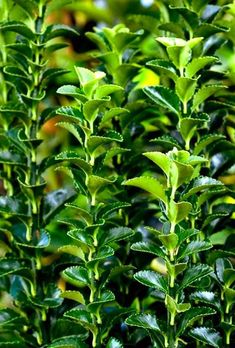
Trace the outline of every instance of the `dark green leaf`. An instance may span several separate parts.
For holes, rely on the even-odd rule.
[[[34,38],[34,34],[29,27],[24,24],[25,23],[14,21],[9,21],[4,23],[3,22],[0,26],[0,29],[3,31],[11,31],[20,34],[28,39],[33,40]]]
[[[191,330],[190,329],[189,335],[197,340],[198,340],[203,343],[213,347],[220,348],[221,346],[221,338],[220,333],[215,330],[211,328],[203,327],[198,327]]]
[[[80,287],[81,286],[88,286],[90,283],[90,281],[87,269],[83,267],[77,266],[71,266],[73,267],[66,268],[62,273],[64,279],[73,285]]]
[[[126,239],[134,235],[135,232],[130,228],[124,227],[114,227],[108,231],[106,236],[104,240],[104,243],[112,243],[112,242]]]
[[[125,322],[129,325],[131,326],[135,326],[146,329],[151,330],[160,331],[160,328],[157,322],[157,320],[155,316],[150,314],[144,314],[140,313],[142,314],[134,314],[128,317]]]
[[[177,336],[180,336],[186,329],[188,327],[196,320],[197,320],[205,316],[210,316],[216,313],[217,312],[213,309],[208,307],[192,307],[182,316],[180,321],[179,322],[179,326],[177,332]]]
[[[150,98],[157,104],[163,107],[168,109],[174,113],[179,114],[180,110],[180,104],[178,96],[171,90],[165,87],[161,86],[158,86],[154,87],[145,87],[143,90],[146,95]]]
[[[106,348],[123,348],[123,346],[120,341],[115,338],[111,337],[108,342],[106,346]]]
[[[167,293],[168,289],[168,287],[165,277],[153,271],[139,271],[141,272],[137,272],[134,276],[135,279],[144,285],[149,286],[147,287],[152,287],[161,291],[165,293]]]
[[[163,257],[164,259],[165,255],[163,251],[157,244],[150,242],[146,242],[142,241],[144,242],[137,242],[133,244],[132,243],[131,249],[137,251],[153,254],[156,256]]]
[[[193,266],[190,268],[186,270],[183,280],[182,280],[180,285],[178,291],[187,287],[191,284],[200,279],[212,273],[213,269],[207,265],[203,264],[201,264],[199,265]]]
[[[192,195],[198,192],[206,190],[206,189],[222,187],[223,185],[223,183],[217,180],[210,177],[202,176],[198,178],[197,178],[187,187],[186,191],[183,195],[182,199],[186,199]]]
[[[211,243],[210,242],[202,241],[191,241],[190,243],[185,246],[180,248],[178,254],[177,260],[179,260],[194,253],[198,253],[202,251],[207,250],[213,247]]]

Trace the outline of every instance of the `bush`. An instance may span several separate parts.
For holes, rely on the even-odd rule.
[[[0,287],[1,291],[0,338],[1,347],[28,347],[69,348],[96,347],[119,348],[128,346],[165,348],[190,347],[233,347],[235,326],[233,314],[235,300],[234,239],[234,129],[233,62],[229,60],[234,48],[234,4],[230,1],[163,1],[146,3],[139,1],[108,1],[103,9],[89,1],[8,0],[1,5],[1,79],[0,106],[1,128],[0,134],[1,192],[0,200],[1,232]],[[92,31],[93,21],[98,25]]]

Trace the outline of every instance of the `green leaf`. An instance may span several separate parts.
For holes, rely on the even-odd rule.
[[[145,87],[143,90],[146,95],[150,98],[157,104],[163,107],[168,109],[174,113],[178,115],[180,111],[180,102],[178,97],[174,92],[174,91],[162,86],[157,86],[153,87]]]
[[[121,342],[115,338],[111,337],[108,342],[106,346],[106,348],[121,348],[125,347],[121,344]]]
[[[73,134],[76,139],[78,140],[81,145],[83,145],[83,141],[81,135],[80,129],[77,125],[69,123],[70,122],[60,122],[56,123],[56,127],[57,126],[61,127],[67,130],[72,134]]]
[[[166,249],[171,250],[175,249],[176,248],[178,244],[178,239],[179,241],[177,234],[173,233],[169,233],[171,234],[162,234],[157,237],[161,240],[161,241],[163,245],[164,245]]]
[[[106,111],[105,112],[101,120],[100,126],[101,125],[102,125],[106,122],[110,121],[112,118],[116,119],[123,116],[128,114],[130,111],[127,109],[119,107],[112,107],[112,108]]]
[[[98,87],[100,79],[101,81],[105,76],[106,75],[104,72],[100,71],[92,72],[92,71],[82,67],[75,67],[75,69],[79,79],[79,81],[86,96],[90,99],[93,95],[95,91]]]
[[[114,227],[108,231],[106,237],[105,235],[104,243],[110,243],[122,240],[129,238],[134,235],[135,231],[130,228],[126,227]]]
[[[87,121],[92,122],[94,122],[98,115],[99,109],[101,107],[105,104],[110,101],[110,97],[107,97],[103,99],[90,100],[86,102],[85,103],[83,107],[83,112],[85,117]]]
[[[22,197],[17,198],[17,197],[0,196],[0,211],[11,215],[23,216],[27,217],[29,213],[27,207],[27,206],[25,203],[25,199],[22,199]]]
[[[232,306],[233,308],[235,301],[235,289],[231,288],[225,288],[224,293],[225,298],[226,302],[226,313],[229,313],[231,309]]]
[[[8,49],[11,49],[21,54],[27,58],[31,59],[32,57],[32,51],[28,45],[27,44],[19,43],[13,43],[15,44],[10,44],[6,45],[7,50]]]
[[[104,145],[113,141],[120,142],[124,141],[122,135],[115,131],[110,132],[106,134],[103,136],[90,136],[87,143],[88,148],[90,152],[90,153],[94,153],[96,149],[100,146]]]
[[[101,99],[114,93],[118,91],[123,91],[123,88],[121,86],[110,84],[104,84],[106,85],[102,85],[97,88],[95,94],[95,99]]]
[[[217,61],[217,58],[212,56],[205,56],[203,57],[195,58],[189,63],[185,69],[185,75],[189,78],[193,78],[195,74],[206,66],[211,64]]]
[[[152,177],[143,176],[131,179],[130,179],[124,182],[123,185],[132,186],[134,186],[142,189],[150,193],[156,197],[157,198],[161,200],[165,203],[167,202],[167,199],[165,191],[163,187],[159,181]]]
[[[202,137],[200,139],[196,144],[193,150],[193,152],[196,156],[197,155],[204,150],[208,145],[213,144],[218,141],[222,139],[225,139],[225,136],[221,134],[210,134]]]
[[[102,245],[94,255],[93,255],[91,260],[87,262],[87,266],[91,269],[93,269],[95,264],[97,263],[97,261],[103,260],[108,258],[109,257],[114,255],[114,249],[109,246],[105,245],[103,247]]]
[[[181,101],[185,104],[186,103],[191,99],[194,94],[197,84],[197,80],[185,77],[179,77],[176,82],[175,87],[176,93]],[[187,111],[188,110],[184,111],[187,112]]]
[[[94,332],[96,331],[96,327],[94,323],[93,322],[91,314],[87,311],[83,309],[79,309],[75,308],[66,312],[64,315],[67,319],[68,318],[75,320],[86,329],[90,330],[90,331]]]
[[[227,287],[231,287],[231,286],[235,281],[235,269],[231,268],[226,268],[224,271],[223,277],[225,286]]]
[[[8,66],[4,67],[3,71],[7,74],[11,76],[18,77],[26,81],[27,82],[29,81],[29,77],[27,73],[23,70],[17,67],[11,66]]]
[[[114,183],[115,179],[108,179],[95,175],[90,175],[88,181],[88,188],[91,195],[95,195],[98,191],[99,190],[104,186],[106,186],[110,184]]]
[[[108,290],[104,290],[98,298],[95,298],[93,302],[88,304],[88,306],[87,306],[90,312],[95,313],[98,311],[96,310],[102,306],[100,305],[106,304],[110,302],[116,301],[115,300],[115,296],[112,291]]]
[[[86,102],[87,101],[87,97],[86,96],[82,94],[81,90],[77,87],[73,85],[65,85],[58,88],[56,92],[63,95],[67,95],[78,99],[82,101],[82,102]]]
[[[149,314],[145,314],[142,313],[138,314],[134,314],[128,317],[125,321],[127,325],[134,326],[142,328],[149,330],[160,331],[160,328],[157,322],[156,316]]]
[[[137,242],[131,245],[131,249],[137,251],[153,254],[156,256],[158,256],[164,258],[165,256],[165,255],[162,249],[156,244],[149,241],[144,242],[144,241],[142,242]]]
[[[69,237],[70,237],[76,241],[76,244],[81,246],[83,250],[87,253],[89,251],[89,247],[92,247],[93,243],[92,237],[87,234],[83,229],[75,229],[73,230],[72,230],[67,233]]]
[[[192,208],[192,207],[191,203],[184,201],[186,202],[181,202],[177,203],[173,201],[170,201],[169,206],[168,215],[170,222],[172,222],[176,224],[185,219],[189,214]]]
[[[32,278],[32,275],[30,270],[30,266],[27,261],[23,259],[9,258],[1,258],[0,263],[0,278],[12,274],[19,275],[29,280],[33,279]]]
[[[29,27],[24,24],[25,23],[14,21],[9,21],[4,23],[3,22],[0,26],[0,28],[3,32],[6,31],[10,31],[15,32],[27,38],[28,39],[33,40],[34,38],[34,34]]]
[[[65,206],[72,209],[75,209],[76,212],[75,213],[77,217],[81,218],[85,221],[87,225],[92,225],[93,219],[92,215],[90,214],[88,210],[84,209],[83,209],[75,204],[71,203],[66,203]]]
[[[177,77],[177,75],[175,67],[170,61],[161,59],[155,59],[157,60],[152,60],[146,63],[146,65],[150,67],[152,70],[157,72],[158,74],[159,72],[162,73],[164,75],[166,75],[174,81],[176,81]]]
[[[81,286],[89,286],[90,282],[90,281],[87,269],[83,267],[79,266],[73,266],[65,269],[62,273],[63,278],[68,282],[73,285],[80,287]]]
[[[82,123],[81,122],[84,118],[82,112],[77,108],[69,106],[62,106],[56,110],[56,114],[63,116],[67,119],[72,121],[78,124]]]
[[[187,41],[184,40],[184,39],[172,37],[157,37],[156,40],[166,47],[170,47],[174,46],[183,47],[186,45]]]
[[[189,335],[197,340],[198,340],[203,343],[213,347],[220,348],[221,346],[221,338],[220,333],[215,330],[211,328],[203,327],[198,327],[191,330],[190,329]]]
[[[187,199],[192,195],[201,191],[203,191],[212,188],[216,188],[223,187],[224,184],[221,182],[217,180],[210,177],[203,176],[199,176],[201,177],[195,179],[187,188],[185,193],[183,194],[182,199]]]
[[[38,5],[35,1],[31,0],[27,0],[27,2],[26,2],[23,0],[14,0],[14,2],[20,6],[30,17],[34,19],[38,13]]]
[[[174,6],[170,6],[170,9],[174,10],[174,11],[179,13],[185,21],[191,28],[192,30],[197,28],[199,24],[199,20],[198,15],[197,13],[187,8],[182,6],[183,7]],[[192,40],[187,41],[188,43],[193,42],[193,39],[190,39]],[[180,23],[182,23],[181,20]],[[198,39],[197,37],[196,39]]]
[[[189,303],[180,303],[178,304],[172,297],[167,294],[166,295],[165,300],[165,304],[167,308],[168,312],[170,312],[173,317],[174,317],[178,314],[176,313],[181,313],[187,311],[188,311],[191,306]]]
[[[175,147],[180,150],[181,148],[181,146],[176,139],[169,135],[164,135],[157,138],[150,140],[150,142],[153,142],[161,146],[162,146],[167,149],[173,149]]]
[[[73,300],[84,305],[85,305],[85,300],[81,292],[72,290],[67,290],[65,291],[61,294],[62,299],[63,298],[65,298]]]
[[[191,284],[200,279],[211,274],[213,271],[213,269],[207,265],[203,264],[199,264],[201,265],[192,266],[191,268],[187,269],[184,275],[184,277],[179,287],[178,291],[187,287]]]
[[[48,41],[54,38],[62,36],[78,36],[79,34],[77,31],[70,26],[63,24],[54,24],[49,26],[48,26],[45,32],[45,37],[46,41]]]
[[[180,131],[183,138],[187,143],[190,141],[196,131],[204,126],[209,121],[209,117],[207,114],[203,113],[193,116],[184,118],[180,120]]]
[[[170,60],[172,61],[176,68],[178,68],[182,73],[182,71],[186,65],[187,65],[191,58],[192,52],[191,48],[187,45],[183,46],[173,46],[167,47],[167,52]]]
[[[55,79],[57,77],[65,74],[69,72],[69,70],[58,68],[47,68],[43,73],[41,79],[43,82],[43,86],[46,85],[47,85],[48,81],[52,80],[50,79]]]
[[[43,219],[45,224],[48,224],[49,222],[53,217],[57,212],[58,214],[60,210],[63,209],[65,203],[71,199],[75,195],[75,191],[72,190],[67,188],[63,188],[65,189],[61,189],[55,190],[50,192],[44,196],[43,205]]]
[[[143,155],[151,160],[161,168],[168,178],[170,171],[171,161],[169,157],[165,154],[161,152],[156,152],[157,151],[153,152],[149,152],[143,153]]]
[[[225,86],[221,85],[206,85],[208,86],[204,86],[200,89],[198,91],[195,95],[193,99],[192,111],[196,110],[201,104],[211,96],[221,89],[225,88]]]
[[[79,156],[76,152],[70,151],[66,151],[62,152],[57,155],[56,155],[55,159],[59,161],[68,161],[70,165],[71,164],[76,166],[79,168],[85,172],[83,173],[89,174],[87,175],[91,174],[92,170],[92,166],[86,161]]]
[[[210,316],[216,314],[216,312],[214,309],[207,307],[201,307],[197,306],[199,307],[193,307],[188,310],[181,318],[181,320],[179,320],[179,326],[177,332],[177,336],[179,337],[185,331],[187,327],[191,326],[193,322],[205,316]]]
[[[218,299],[216,297],[215,293],[214,293],[210,291],[196,291],[190,295],[190,300],[192,300],[196,301],[196,303],[200,302],[205,303],[214,307],[216,307],[217,310],[221,310],[221,306]]]
[[[174,161],[171,165],[171,174],[170,179],[172,187],[173,187],[176,189],[183,184],[187,183],[191,178],[193,174],[194,169],[193,168],[191,165],[183,163],[176,161]]]
[[[3,327],[8,325],[9,324],[22,323],[23,320],[24,322],[24,318],[17,313],[17,312],[9,308],[5,308],[0,310],[0,327],[3,328]]]
[[[46,347],[48,348],[88,348],[88,347],[82,340],[75,336],[69,337],[71,336],[66,336],[68,337],[64,337],[51,341],[53,342]]]
[[[202,23],[195,31],[195,35],[199,35],[204,37],[206,39],[211,36],[217,33],[225,32],[229,30],[227,27],[224,27],[209,23]]]
[[[153,271],[149,271],[145,270],[147,271],[143,271],[137,272],[134,276],[134,278],[139,282],[146,286],[155,288],[156,289],[165,293],[167,293],[168,289],[168,287],[166,279],[161,275]]]
[[[46,231],[42,229],[40,231],[39,229],[37,235],[33,235],[32,239],[29,242],[22,238],[22,240],[17,241],[17,244],[28,248],[36,249],[40,249],[45,248],[50,245],[51,238],[49,233]]]
[[[179,241],[179,245],[189,238],[191,238],[191,237],[196,235],[200,233],[200,231],[196,229],[181,229],[179,233],[178,232]]]
[[[83,260],[84,262],[85,260],[85,256],[82,249],[79,247],[75,245],[65,245],[61,246],[58,250],[58,252],[68,253],[69,254],[79,258]]]
[[[123,148],[115,146],[116,147],[111,148],[110,150],[106,151],[106,154],[103,162],[104,164],[108,164],[109,162],[113,157],[118,155],[121,154],[131,151],[130,149]]]
[[[213,247],[213,246],[210,242],[202,241],[191,241],[190,243],[185,246],[180,248],[178,254],[177,260],[179,260],[194,253],[198,253],[202,251],[207,250]]]
[[[106,219],[104,218],[108,217],[111,214],[116,210],[123,209],[121,208],[129,207],[130,205],[129,203],[123,202],[115,202],[117,203],[112,203],[103,205],[99,210],[98,214],[97,215],[98,217]]]

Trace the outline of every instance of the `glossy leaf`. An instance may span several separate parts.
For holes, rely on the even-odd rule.
[[[157,320],[155,316],[150,314],[134,314],[132,315],[126,319],[126,323],[131,326],[135,326],[149,330],[160,331],[160,328],[157,322]]]
[[[211,328],[203,327],[198,327],[191,330],[190,329],[189,335],[203,343],[208,345],[214,347],[218,348],[221,347],[221,337],[219,333],[215,330]]]
[[[192,97],[194,94],[196,88],[197,82],[196,80],[190,78],[184,77],[179,77],[176,82],[176,84],[175,86],[176,92],[179,98],[183,103],[187,103]]]
[[[130,179],[124,182],[123,185],[132,186],[134,186],[142,189],[150,193],[156,197],[164,202],[168,201],[163,187],[161,183],[156,179],[152,177],[148,177],[142,176],[143,177],[139,177],[131,179]]]
[[[199,264],[201,265],[192,266],[191,268],[187,269],[184,275],[184,277],[180,285],[179,290],[183,289],[187,287],[191,284],[200,279],[206,276],[211,274],[213,270],[212,269],[212,268],[207,265],[203,264]]]
[[[140,271],[135,274],[134,277],[136,280],[146,286],[155,288],[156,289],[165,293],[167,293],[168,289],[167,283],[165,278],[157,273],[153,271]]]
[[[165,87],[161,86],[157,86],[155,87],[145,87],[143,90],[145,94],[157,104],[163,107],[168,109],[174,113],[178,115],[180,111],[180,104],[178,96],[171,90]]]
[[[205,316],[210,316],[215,314],[216,312],[215,310],[208,307],[192,307],[182,316],[179,327],[177,331],[177,336],[179,336],[185,331],[187,327],[191,326],[193,322]]]
[[[106,348],[123,348],[123,346],[120,341],[115,338],[111,337],[108,342],[106,346]]]
[[[144,242],[137,242],[133,244],[132,243],[131,249],[137,251],[153,254],[160,257],[164,257],[165,255],[163,251],[157,244],[150,242],[146,242],[142,241]]]
[[[189,78],[193,78],[195,74],[208,65],[210,65],[218,60],[216,59],[218,58],[211,56],[213,57],[206,56],[204,57],[194,58],[187,66],[185,70],[186,76]]]
[[[192,108],[193,111],[199,107],[202,103],[212,95],[223,88],[224,88],[224,86],[218,85],[209,85],[201,88],[195,95],[193,99],[193,103]]]
[[[212,244],[210,242],[202,241],[192,241],[184,247],[180,248],[179,253],[179,255],[177,259],[179,260],[185,257],[194,253],[198,253],[202,251],[207,250],[211,248],[212,248]]]
[[[169,176],[170,169],[171,165],[171,162],[169,158],[166,154],[159,152],[147,152],[143,154],[145,156],[151,160],[161,168],[167,177]]]
[[[86,286],[90,284],[90,281],[87,269],[83,267],[77,266],[72,266],[63,271],[62,276],[63,274],[64,279],[73,285],[78,286]]]
[[[134,235],[134,231],[130,228],[124,227],[114,227],[108,231],[106,236],[105,237],[104,242],[107,243],[111,243],[115,241],[124,240],[128,238],[129,238]]]
[[[219,181],[215,179],[209,177],[205,177],[201,176],[193,181],[188,187],[182,198],[185,199],[186,199],[191,196],[191,195],[204,190],[212,188],[218,188],[224,185]]]

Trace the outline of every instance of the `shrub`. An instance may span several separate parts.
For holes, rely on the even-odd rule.
[[[1,150],[0,155],[2,188],[0,197],[1,231],[0,287],[2,295],[0,314],[1,347],[108,347],[141,346],[165,348],[210,346],[215,347],[232,346],[234,341],[233,305],[235,301],[234,276],[234,190],[234,105],[232,72],[226,73],[224,56],[233,46],[227,21],[234,18],[234,7],[231,2],[218,4],[208,1],[163,1],[154,3],[148,10],[138,4],[134,12],[127,2],[128,17],[123,16],[124,11],[120,4],[120,16],[124,22],[111,27],[98,27],[79,38],[77,29],[70,25],[50,23],[56,10],[70,11],[71,15],[78,10],[111,22],[113,17],[111,4],[102,12],[96,12],[97,8],[66,1],[27,1],[13,0],[3,3],[0,39],[3,45],[1,56]],[[67,46],[63,37],[72,41],[83,40],[94,43],[91,53],[79,57],[72,74],[58,63],[63,53],[54,53]],[[55,124],[57,131],[51,138],[49,128]],[[67,66],[73,63],[73,57],[69,56]]]

